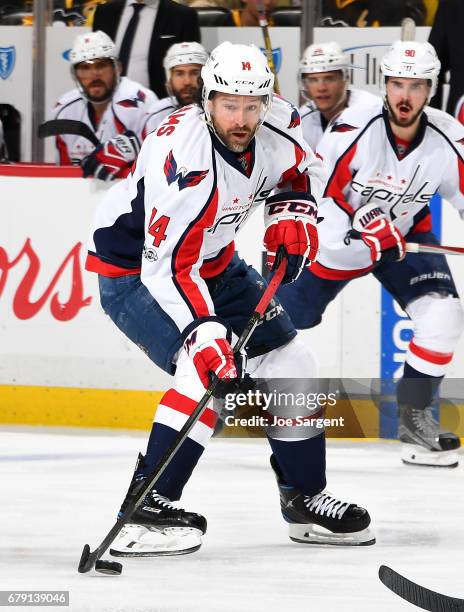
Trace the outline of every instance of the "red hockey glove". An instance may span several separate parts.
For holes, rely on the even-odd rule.
[[[83,159],[80,164],[83,170],[84,177],[92,176],[104,181],[110,181],[116,178],[121,178],[125,177],[134,160],[135,160],[140,149],[140,145],[136,135],[132,131],[127,131],[96,147],[94,151]]]
[[[184,343],[184,348],[193,361],[203,386],[207,389],[216,376],[219,380],[214,392],[214,397],[225,397],[226,394],[237,390],[238,384],[244,375],[246,364],[246,354],[242,352],[235,355],[229,341],[226,326],[216,320],[208,320],[201,323],[189,333]]]
[[[383,211],[375,204],[367,204],[357,210],[354,215],[352,222],[353,230],[350,235],[355,238],[361,238],[371,251],[372,264],[379,264],[394,261],[401,261],[406,254],[406,244],[400,230],[388,219]]]
[[[281,284],[293,283],[298,277],[304,267],[315,260],[318,250],[317,213],[317,204],[311,195],[303,193],[288,192],[275,195],[266,200],[265,211],[265,227],[264,244],[267,251],[267,266],[272,272],[276,269],[282,256],[286,257],[288,262],[286,272]]]

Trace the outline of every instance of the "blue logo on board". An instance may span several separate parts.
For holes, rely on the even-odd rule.
[[[0,47],[0,78],[6,80],[12,73],[14,69],[16,58],[16,50],[14,45],[9,47]]]

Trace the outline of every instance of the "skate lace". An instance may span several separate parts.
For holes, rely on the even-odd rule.
[[[435,420],[433,416],[431,407],[428,407],[424,409],[413,409],[412,414],[412,420],[415,426],[426,436],[433,439],[438,437],[439,433],[439,425]]]
[[[326,516],[341,519],[348,508],[350,504],[337,499],[327,492],[322,492],[312,497],[305,496],[304,502],[310,511],[313,511],[317,514],[325,515]]]
[[[159,494],[155,491],[151,491],[150,495],[151,501],[165,510],[181,510],[172,503],[170,499],[164,496]]]

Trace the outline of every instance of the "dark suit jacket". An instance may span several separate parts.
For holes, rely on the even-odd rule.
[[[446,71],[450,70],[450,93],[446,109],[449,113],[454,115],[455,107],[458,100],[464,93],[464,2],[460,0],[440,0],[439,5],[429,37],[429,41],[435,48],[441,62],[440,85],[444,82],[444,75]],[[441,109],[442,97],[442,87],[439,86],[438,94],[432,99],[431,105]]]
[[[148,51],[148,58],[149,86],[161,99],[167,95],[165,87],[165,73],[162,65],[163,59],[169,47],[175,43],[196,41],[201,43],[201,37],[196,10],[180,4],[171,0],[160,0]],[[125,3],[125,0],[115,0],[105,4],[98,5],[95,12],[93,26],[93,31],[102,30],[114,40]],[[167,38],[162,37],[167,35],[174,35]]]

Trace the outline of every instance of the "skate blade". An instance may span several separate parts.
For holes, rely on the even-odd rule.
[[[447,451],[432,451],[420,446],[414,444],[402,443],[402,449],[401,458],[404,464],[419,466],[443,468],[454,468],[458,466],[459,462],[459,457],[455,450]]]
[[[192,553],[198,550],[201,546],[201,531],[193,528],[165,528],[160,530],[139,525],[126,525],[110,550],[110,555],[118,557],[145,557],[166,556],[183,555]]]
[[[300,543],[318,545],[351,546],[368,546],[376,543],[375,536],[369,528],[357,532],[345,533],[334,533],[316,524],[289,524],[289,536],[292,541]]]

